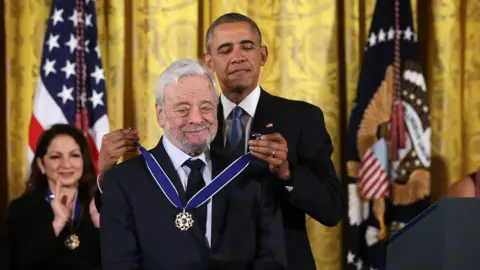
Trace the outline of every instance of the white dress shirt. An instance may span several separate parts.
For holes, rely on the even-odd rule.
[[[202,175],[206,185],[212,181],[212,165],[211,160],[209,156],[209,152],[203,153],[196,157],[192,157],[185,153],[170,142],[166,136],[163,136],[162,142],[166,152],[168,155],[175,169],[178,174],[183,186],[184,190],[186,191],[188,180],[188,176],[191,170],[188,166],[184,165],[185,161],[192,159],[199,159],[203,161],[205,165],[202,170]],[[205,235],[209,245],[211,245],[211,238],[212,204],[212,200],[210,199],[207,205],[207,215]]]
[[[245,129],[245,149],[248,149],[248,141],[250,137],[251,131],[251,127],[260,96],[261,91],[259,85],[237,106],[242,108],[245,112],[242,117],[242,122]],[[223,109],[224,120],[223,129],[223,133],[224,135],[223,142],[225,146],[227,136],[226,135],[232,121],[230,114],[237,105],[229,100],[222,94],[220,97]]]

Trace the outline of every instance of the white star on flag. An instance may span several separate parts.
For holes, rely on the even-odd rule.
[[[410,28],[411,27],[407,27],[405,31],[404,30],[404,34],[405,40],[411,40],[412,35],[413,37],[413,33]]]
[[[68,100],[74,101],[74,99],[72,95],[73,89],[73,87],[69,88],[68,89],[66,85],[63,85],[62,90],[62,91],[57,94],[57,96],[62,98],[62,101],[64,105]]]
[[[90,40],[86,40],[85,43],[85,49],[86,53],[89,53],[90,52],[89,48],[88,44],[89,46]]]
[[[70,62],[69,60],[66,60],[66,64],[65,65],[61,70],[61,71],[65,72],[66,79],[70,79],[68,78],[72,75],[76,75],[75,68],[75,62],[71,63]]]
[[[72,15],[68,19],[72,21],[75,28],[77,26],[79,22],[83,22],[83,18],[79,17],[80,13],[75,9]]]
[[[63,9],[57,10],[59,9],[55,9],[54,12],[54,13],[51,18],[52,21],[53,19],[53,23],[54,27],[58,22],[64,22],[62,15],[64,10]]]
[[[97,44],[95,48],[96,49],[94,49],[97,54],[97,57],[100,58],[101,57],[100,52],[100,50],[98,44]]]
[[[349,264],[353,264],[355,259],[355,255],[350,251],[348,251],[347,258],[347,263]]]
[[[56,60],[52,60],[51,62],[48,58],[46,60],[43,68],[45,72],[45,77],[49,77],[47,76],[51,73],[56,73],[54,66],[56,62]]]
[[[383,29],[380,29],[378,36],[378,41],[379,43],[387,41],[386,40],[386,34]]]
[[[52,48],[60,48],[59,43],[58,45],[58,40],[60,36],[61,35],[53,35],[51,33],[47,42],[48,47],[50,52],[54,49]]]
[[[99,66],[95,66],[95,70],[92,74],[91,72],[91,77],[95,78],[95,83],[97,84],[103,79],[105,79],[104,74],[104,73],[103,69],[98,67]]]
[[[372,32],[369,39],[369,43],[372,48],[376,43],[376,37],[375,33]]]
[[[363,263],[361,259],[359,259],[356,264],[357,270],[362,270],[363,266]]]
[[[94,110],[98,105],[104,106],[103,100],[102,99],[104,94],[103,92],[97,93],[94,88],[92,94],[92,96],[88,100],[92,102],[92,106]]]
[[[70,53],[73,53],[74,51],[78,46],[78,41],[74,36],[72,33],[70,36],[70,40],[64,44],[67,45],[70,49]]]
[[[91,19],[92,21],[92,14],[86,14],[86,20],[85,24],[87,28],[88,26],[93,27],[93,25]]]
[[[388,32],[387,35],[388,33],[388,40],[393,40],[394,38],[395,31],[394,31],[393,27],[391,27]]]

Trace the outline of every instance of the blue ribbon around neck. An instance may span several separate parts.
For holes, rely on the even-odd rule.
[[[179,196],[179,194],[175,187],[153,155],[149,152],[137,142],[138,148],[139,148],[149,170],[159,187],[167,198],[176,208],[184,210],[190,210],[198,207],[202,205],[206,202],[229,183],[249,165],[251,157],[251,153],[247,153],[236,160],[232,163],[219,174],[207,185],[199,191],[184,205]]]

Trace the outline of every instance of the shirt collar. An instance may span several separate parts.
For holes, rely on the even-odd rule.
[[[208,162],[207,161],[207,156],[205,152],[200,155],[196,157],[192,157],[190,156],[174,145],[168,140],[167,136],[163,136],[162,143],[166,151],[172,162],[175,169],[176,170],[177,170],[182,167],[185,162],[186,161],[190,159],[199,159],[203,161],[206,165],[210,167],[210,163]]]
[[[261,91],[259,85],[257,85],[257,87],[241,102],[238,105],[239,106],[252,117],[254,117],[256,109],[260,96]],[[227,119],[231,112],[234,108],[237,105],[226,98],[222,93],[220,97],[222,103],[224,119]]]

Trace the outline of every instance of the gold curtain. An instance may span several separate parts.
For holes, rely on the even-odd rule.
[[[222,13],[234,11],[249,15],[258,22],[269,50],[269,59],[261,77],[261,85],[271,93],[289,98],[305,100],[321,107],[325,113],[327,127],[334,144],[334,161],[340,176],[344,173],[343,149],[348,116],[352,107],[361,66],[362,55],[375,4],[375,0],[306,0],[302,1],[280,0],[172,0],[168,1],[150,0],[127,1],[121,0],[96,0],[99,36],[107,86],[108,112],[112,131],[125,126],[139,129],[141,140],[146,147],[153,147],[162,133],[156,123],[154,111],[154,89],[159,73],[176,59],[183,57],[199,57],[204,50],[204,37],[209,24]],[[453,182],[480,166],[480,50],[480,35],[476,30],[480,25],[479,2],[474,0],[412,0],[416,29],[419,33],[420,50],[429,89],[432,125],[432,185],[434,199],[443,196],[448,183]],[[27,171],[26,156],[28,129],[34,91],[40,68],[41,49],[52,0],[5,0],[7,93],[7,111],[8,183],[10,200],[16,197],[23,191]],[[341,269],[343,264],[341,226],[326,228],[308,218],[308,230],[318,269]]]

